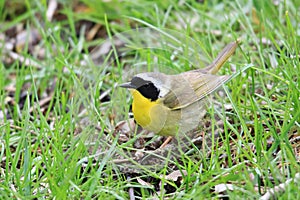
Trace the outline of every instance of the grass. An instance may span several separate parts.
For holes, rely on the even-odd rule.
[[[4,199],[53,199],[129,199],[131,190],[136,198],[182,199],[237,198],[257,199],[263,196],[266,191],[295,177],[299,170],[300,97],[299,30],[299,2],[295,0],[276,1],[246,1],[160,2],[137,1],[139,3],[82,1],[73,4],[69,1],[60,2],[52,21],[46,20],[47,2],[29,1],[25,3],[16,0],[0,4],[1,15],[0,36],[1,73],[0,82],[0,155],[1,161],[0,174],[0,196]],[[219,74],[233,74],[244,68],[248,68],[229,82],[214,97],[214,106],[209,107],[198,133],[206,135],[206,140],[191,146],[188,152],[181,146],[176,146],[174,152],[160,153],[149,151],[160,143],[162,138],[155,137],[145,138],[148,133],[128,135],[121,131],[115,133],[115,127],[121,120],[127,120],[131,101],[129,92],[116,86],[139,72],[156,70],[175,74],[200,67],[210,62],[225,45],[239,37],[242,43],[229,62],[220,70]],[[275,199],[299,199],[299,181],[295,180],[285,186],[285,191],[275,193]],[[144,155],[145,160],[134,160],[133,156]],[[112,48],[103,47],[109,41],[114,41]],[[129,38],[124,45],[117,43]],[[145,27],[137,33],[136,27]],[[175,179],[169,175],[176,171]],[[98,31],[91,37],[93,28]],[[224,190],[217,189],[226,183]],[[96,60],[90,58],[99,53]],[[114,35],[120,33],[121,39]]]

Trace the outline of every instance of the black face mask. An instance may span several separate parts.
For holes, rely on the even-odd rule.
[[[156,101],[158,98],[160,90],[157,88],[155,86],[151,81],[147,81],[143,79],[138,77],[134,77],[131,81],[131,84],[136,87],[134,88],[137,90],[145,97],[149,99],[151,99],[151,101]]]

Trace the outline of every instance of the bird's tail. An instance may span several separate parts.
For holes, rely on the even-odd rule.
[[[238,40],[236,41],[231,43],[225,46],[225,48],[221,51],[210,65],[203,69],[200,69],[199,71],[210,74],[216,74],[223,65],[235,51],[238,46],[238,45],[240,42],[240,40]]]

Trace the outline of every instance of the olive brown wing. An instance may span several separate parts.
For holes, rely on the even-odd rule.
[[[168,107],[173,110],[181,109],[190,105],[202,99],[213,92],[217,89],[228,80],[230,79],[230,76],[221,76],[209,74],[194,71],[190,71],[177,75],[172,75],[173,82],[171,88],[173,89],[167,94],[166,94],[163,101],[164,105]]]

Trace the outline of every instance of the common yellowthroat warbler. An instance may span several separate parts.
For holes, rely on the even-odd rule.
[[[193,70],[175,75],[168,75],[157,72],[148,72],[135,75],[130,82],[122,84],[119,87],[129,88],[133,97],[132,109],[135,121],[146,130],[152,131],[157,134],[165,136],[174,136],[178,133],[184,133],[196,127],[201,117],[203,117],[205,113],[205,97],[211,93],[228,80],[231,76],[221,76],[215,75],[236,49],[238,45],[238,41],[229,44],[221,51],[213,62],[208,66],[202,69]]]

